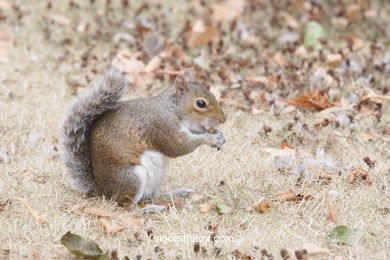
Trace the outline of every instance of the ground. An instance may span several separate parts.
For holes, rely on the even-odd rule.
[[[389,19],[385,13],[390,7],[388,2],[334,1],[311,6],[310,1],[281,1],[277,4],[266,1],[246,1],[244,9],[217,6],[199,1],[176,2],[108,1],[14,1],[1,0],[0,6],[0,259],[67,259],[72,257],[59,240],[68,231],[93,240],[105,251],[116,250],[120,259],[127,256],[131,259],[165,259],[219,258],[273,259],[264,253],[264,249],[276,259],[282,259],[281,250],[285,249],[292,259],[300,259],[304,244],[311,243],[330,251],[323,254],[305,255],[311,259],[388,259],[390,240],[388,232],[390,221],[390,117],[388,100],[390,63],[388,33]],[[71,188],[61,161],[60,124],[70,101],[99,79],[113,59],[119,60],[133,82],[123,99],[152,96],[171,84],[177,71],[192,66],[197,70],[199,80],[217,94],[228,116],[227,122],[219,128],[228,141],[220,152],[205,146],[187,156],[173,160],[162,190],[169,191],[182,187],[194,189],[195,195],[185,199],[175,199],[166,213],[148,216],[141,215],[141,207],[130,210],[104,198],[88,198]],[[319,53],[304,45],[305,25],[309,19],[318,21],[331,37],[322,41]],[[162,243],[154,240],[160,236],[232,236],[233,242],[200,243],[200,250],[195,243]],[[336,225],[344,225],[358,230],[361,238],[351,245],[331,241],[327,236]],[[291,99],[314,89],[321,89],[308,109]],[[101,229],[104,222],[110,229],[114,224],[125,230],[109,234]],[[353,179],[350,173],[359,168],[369,177]],[[103,209],[103,213],[90,214],[82,208]],[[257,210],[252,207],[262,201],[270,206]],[[156,54],[161,53],[157,66],[149,63]],[[286,47],[279,35],[285,35],[292,44]],[[148,63],[153,68],[146,72],[143,66]],[[296,40],[288,31],[299,33]],[[288,149],[278,149],[283,144]],[[222,11],[222,18],[215,15]],[[243,1],[231,1],[238,5]]]

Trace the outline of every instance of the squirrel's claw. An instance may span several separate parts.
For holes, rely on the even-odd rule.
[[[216,133],[212,134],[213,142],[211,146],[217,148],[217,150],[220,150],[222,147],[226,142],[226,141],[224,137],[222,132],[216,129],[215,128],[215,132]]]
[[[176,196],[183,197],[183,198],[187,197],[193,193],[193,190],[188,188],[180,188],[176,190],[175,190],[170,193],[172,196]]]
[[[148,215],[153,214],[160,213],[164,212],[167,208],[167,207],[160,205],[149,204],[142,208],[142,212],[144,215]]]

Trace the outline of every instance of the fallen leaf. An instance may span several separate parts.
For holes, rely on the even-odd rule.
[[[145,64],[141,61],[136,58],[129,52],[125,50],[121,51],[119,51],[112,61],[112,66],[120,71],[122,71],[128,74],[134,74],[142,72],[145,70]]]
[[[270,205],[263,199],[261,199],[260,202],[258,202],[252,205],[252,209],[253,209],[258,212],[261,213],[267,213],[269,211]]]
[[[253,258],[250,254],[237,250],[236,249],[233,253],[236,259],[239,259],[252,260]]]
[[[79,235],[73,234],[69,231],[61,238],[61,244],[65,246],[68,250],[71,253],[77,256],[84,257],[90,257],[94,259],[99,259],[97,258],[105,255],[97,243],[91,240],[83,238]]]
[[[205,45],[219,36],[219,31],[218,27],[214,26],[206,26],[203,21],[199,20],[197,21],[196,21],[192,30],[189,35],[188,40],[188,45],[191,47],[195,47],[203,45]]]
[[[282,142],[279,147],[279,149],[295,149],[295,146],[290,145],[284,142]]]
[[[158,34],[154,32],[152,33],[147,34],[143,42],[143,50],[151,57],[153,57],[160,53],[163,48],[163,41],[162,37]]]
[[[274,88],[277,87],[277,82],[275,77],[273,76],[248,76],[245,78],[247,82],[259,84],[268,85]]]
[[[305,243],[302,248],[307,250],[307,253],[310,255],[328,254],[330,254],[330,251],[328,249],[324,248],[321,247],[313,243]]]
[[[361,98],[359,103],[358,106],[369,101],[372,101],[379,104],[384,104],[382,103],[389,102],[390,100],[390,96],[376,95],[369,95]]]
[[[41,133],[31,133],[28,137],[27,143],[33,148],[37,147],[43,137],[43,134]]]
[[[337,67],[343,60],[342,61],[342,56],[339,54],[330,54],[326,56],[326,64],[331,67]]]
[[[100,220],[102,224],[102,228],[103,232],[104,232],[110,235],[114,235],[126,229],[126,227],[118,225],[104,218],[101,218]]]
[[[25,177],[32,178],[33,176],[33,174],[27,169],[22,172]]]
[[[313,21],[311,21],[306,24],[304,32],[304,45],[306,48],[311,47],[315,50],[320,50],[322,47],[320,40],[321,39],[325,37],[325,31],[321,24],[318,24],[320,23]]]
[[[66,26],[71,24],[71,20],[65,16],[56,14],[49,14],[51,15],[46,15],[46,17],[48,20],[63,26]]]
[[[30,206],[25,200],[20,200],[26,208],[31,216],[39,223],[42,224],[44,224],[46,221],[45,217],[38,211]]]
[[[329,101],[326,94],[321,94],[321,92],[317,89],[311,90],[313,91],[308,92],[303,95],[296,98],[290,99],[279,99],[282,101],[293,105],[300,106],[304,108],[321,110],[335,106],[336,105]]]
[[[378,137],[368,133],[362,133],[361,136],[362,140],[366,142],[376,141],[378,138]]]
[[[9,61],[9,54],[8,47],[6,43],[7,42],[1,41],[0,42],[0,64],[5,64],[9,63],[10,59]]]
[[[299,26],[299,22],[292,16],[288,13],[284,11],[280,11],[282,12],[279,12],[279,15],[283,18],[289,28],[290,27],[292,29],[297,29]]]
[[[166,206],[164,207],[169,208],[173,206],[179,207],[183,205],[184,201],[184,199],[178,196],[171,196],[173,197],[165,198],[160,198],[157,202],[156,200],[155,204],[161,206]]]
[[[4,151],[0,149],[0,164],[7,164],[11,162],[11,159],[8,152]]]
[[[227,21],[232,20],[237,17],[243,12],[245,5],[245,0],[226,0],[217,4],[213,4],[211,7],[212,13],[212,18],[217,21]]]
[[[226,214],[230,212],[233,209],[225,204],[221,203],[222,204],[217,204],[215,207],[216,210],[218,214]]]
[[[146,72],[150,72],[154,71],[159,68],[162,62],[160,57],[158,56],[156,56],[152,58],[146,66],[144,70]]]
[[[136,228],[144,226],[146,223],[147,219],[143,218],[139,218],[125,217],[121,217],[120,219],[122,223],[126,226],[130,226]]]
[[[338,213],[336,207],[331,199],[328,194],[326,194],[325,199],[326,201],[327,215],[326,217],[328,221],[333,221],[331,222],[337,223],[338,217]]]
[[[312,196],[310,195],[296,194],[290,190],[289,190],[287,191],[286,191],[277,196],[277,197],[279,200],[288,201],[295,201],[308,200],[312,199]]]
[[[213,208],[213,206],[209,204],[203,204],[199,205],[199,211],[202,213],[209,213]]]
[[[349,22],[355,20],[361,9],[361,6],[358,4],[350,4],[346,9],[346,16]]]
[[[366,183],[370,185],[372,184],[372,182],[369,176],[368,172],[360,168],[358,168],[349,173],[348,183],[351,184],[357,183],[356,182],[359,177]]]
[[[352,245],[356,243],[362,237],[362,233],[359,230],[351,228],[348,227],[343,225],[339,225],[332,229],[330,233],[328,235],[328,239],[333,242],[338,243],[340,243]]]
[[[6,207],[12,203],[13,202],[9,199],[8,199],[4,201],[0,201],[0,213],[5,210]]]
[[[112,214],[111,213],[100,209],[94,208],[88,208],[86,207],[82,209],[82,212],[89,214],[96,215],[102,217],[107,217],[107,218],[112,216]]]

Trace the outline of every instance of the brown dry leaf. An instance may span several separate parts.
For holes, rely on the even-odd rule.
[[[8,47],[6,43],[7,42],[1,41],[0,42],[0,64],[4,64],[9,63],[10,59],[9,61],[9,54]]]
[[[156,56],[152,58],[146,66],[144,70],[146,72],[151,72],[157,70],[160,66],[162,62],[160,57],[158,56]]]
[[[262,109],[260,109],[254,106],[251,107],[252,113],[254,115],[258,115],[264,113],[264,110]]]
[[[236,258],[237,259],[252,260],[253,258],[250,254],[237,250],[236,249],[233,253]]]
[[[278,195],[277,197],[279,200],[288,201],[292,201],[309,200],[313,198],[311,197],[313,196],[309,195],[296,194],[290,190],[288,190]]]
[[[284,59],[284,54],[281,52],[277,52],[277,54],[276,52],[272,58],[273,61],[278,65],[282,67],[284,67],[286,64],[285,57]]]
[[[184,199],[180,197],[175,196],[171,197],[173,198],[161,199],[155,203],[156,205],[165,206],[167,208],[174,206],[179,206],[179,207],[183,205],[184,201]]]
[[[32,178],[33,176],[33,174],[27,169],[22,172],[25,177]]]
[[[338,213],[336,207],[331,199],[328,194],[326,194],[325,199],[326,201],[327,215],[326,217],[328,221],[333,221],[331,222],[337,223],[338,217]]]
[[[353,51],[356,51],[362,49],[365,45],[365,44],[364,40],[360,37],[356,35],[350,35],[352,36],[348,37],[348,40],[352,42],[352,47]]]
[[[82,212],[89,214],[90,214],[102,217],[111,217],[112,215],[111,213],[100,209],[94,208],[88,208],[86,207],[82,209]]]
[[[12,203],[13,202],[9,199],[8,199],[4,201],[1,201],[0,204],[0,213],[5,210],[6,207]]]
[[[369,95],[362,97],[358,105],[360,105],[366,102],[371,101],[376,102],[374,103],[382,104],[390,101],[390,96],[378,95]]]
[[[117,53],[112,62],[112,66],[119,70],[124,72],[128,74],[134,74],[142,72],[145,70],[145,64],[132,55],[131,53],[125,50],[122,50]]]
[[[269,85],[275,88],[276,86],[276,78],[272,76],[247,76],[246,79],[249,83],[254,83],[258,84]]]
[[[349,184],[353,184],[356,183],[357,179],[360,177],[366,184],[371,185],[372,183],[372,182],[369,176],[368,172],[360,168],[357,169],[352,171],[349,175],[348,182]]]
[[[307,254],[312,255],[329,254],[330,254],[330,251],[328,249],[324,248],[321,247],[313,243],[305,243],[302,248],[307,250]]]
[[[290,145],[284,142],[282,142],[279,147],[279,149],[295,149],[295,146]]]
[[[376,141],[378,138],[378,137],[368,133],[362,133],[361,136],[362,140],[366,142],[372,141]]]
[[[213,206],[209,204],[203,204],[199,205],[199,211],[202,213],[208,213],[213,210]]]
[[[219,31],[218,27],[214,26],[206,26],[203,21],[199,20],[195,22],[195,23],[192,30],[189,35],[188,40],[188,45],[191,47],[195,47],[203,45],[205,45],[219,36]]]
[[[212,13],[212,18],[217,21],[228,21],[233,19],[239,16],[243,12],[245,5],[245,0],[226,0],[217,4],[213,4],[211,7]]]
[[[294,55],[302,59],[306,59],[310,56],[306,48],[302,45],[295,49]]]
[[[292,29],[297,29],[299,26],[299,22],[292,16],[286,12],[282,11],[280,12],[279,13],[279,14],[285,21],[288,27],[290,27]]]
[[[30,206],[25,200],[20,200],[26,208],[31,216],[39,223],[42,224],[44,224],[46,221],[45,217],[38,211]]]
[[[336,105],[329,101],[326,94],[321,94],[321,92],[317,89],[311,90],[313,91],[308,92],[303,95],[296,98],[290,99],[281,99],[281,101],[294,105],[299,106],[310,109],[314,109],[321,110],[335,106]]]
[[[357,16],[359,13],[361,9],[361,6],[358,4],[352,4],[348,6],[346,10],[346,16],[349,22],[353,21],[353,20],[358,17]]]
[[[118,225],[104,218],[101,218],[100,220],[102,224],[102,231],[110,235],[114,235],[126,229],[126,227]]]
[[[383,132],[383,134],[388,135],[390,135],[390,127],[386,126],[385,125]]]
[[[120,219],[123,225],[124,224],[126,226],[130,226],[136,228],[144,226],[146,223],[147,219],[143,218],[139,218],[125,217],[121,217]]]
[[[260,201],[262,202],[258,202],[252,205],[252,209],[258,212],[263,213],[267,213],[269,210],[270,206],[264,199],[262,200]]]
[[[56,14],[48,14],[50,15],[46,15],[46,17],[48,20],[63,26],[66,26],[71,24],[71,20],[65,16]]]
[[[326,64],[331,67],[337,67],[343,60],[342,61],[342,56],[339,54],[329,54],[326,58]]]

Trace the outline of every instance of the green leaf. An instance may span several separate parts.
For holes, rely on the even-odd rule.
[[[61,238],[61,244],[65,246],[69,251],[71,253],[75,255],[85,257],[89,257],[93,259],[98,259],[100,260],[105,259],[109,259],[109,258],[102,250],[98,245],[98,244],[91,240],[83,238],[79,235],[73,234],[69,231]]]
[[[362,236],[362,234],[359,230],[351,228],[348,227],[343,225],[339,225],[332,229],[330,233],[328,234],[328,238],[333,242],[338,243],[342,243],[352,245],[356,243]]]
[[[220,214],[226,214],[230,212],[233,209],[225,204],[217,204],[216,207],[216,211]]]
[[[320,23],[314,21],[310,21],[310,22],[306,24],[304,32],[304,46],[307,47],[311,47],[315,50],[320,50],[322,47],[322,45],[319,39],[327,37],[324,29]]]

